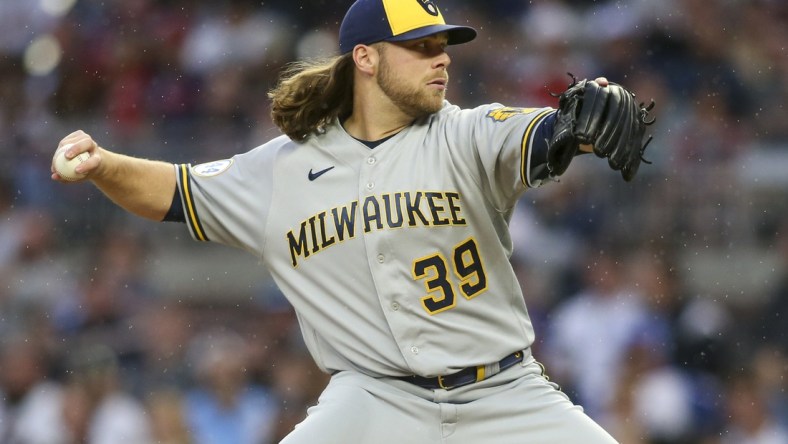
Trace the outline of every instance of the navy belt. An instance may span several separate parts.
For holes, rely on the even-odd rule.
[[[443,389],[448,390],[481,381],[510,367],[518,363],[522,362],[524,356],[522,350],[511,354],[496,363],[466,368],[450,375],[433,377],[411,376],[400,377],[398,379],[409,382],[426,389]]]

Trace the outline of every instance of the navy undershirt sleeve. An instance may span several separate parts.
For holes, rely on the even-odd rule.
[[[549,176],[549,172],[547,168],[547,164],[548,142],[552,137],[554,129],[557,113],[553,113],[545,118],[536,129],[537,132],[532,143],[530,156],[531,176],[534,180],[546,180]],[[588,153],[578,150],[576,156]]]
[[[176,186],[171,205],[167,213],[164,217],[162,221],[167,222],[178,222],[185,223],[185,215],[179,193]]]
[[[556,118],[556,113],[553,113],[544,119],[536,130],[537,132],[534,138],[531,148],[531,165],[534,166],[542,165],[547,163],[547,154],[548,142],[552,136]]]

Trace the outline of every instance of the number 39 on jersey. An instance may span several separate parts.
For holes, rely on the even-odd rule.
[[[413,261],[412,273],[414,280],[423,280],[428,294],[420,299],[424,308],[429,314],[436,314],[454,307],[457,302],[457,291],[469,300],[483,293],[487,288],[487,278],[475,239],[471,238],[454,247],[452,257],[447,259],[442,253],[431,254]]]

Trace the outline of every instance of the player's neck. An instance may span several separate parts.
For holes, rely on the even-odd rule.
[[[413,118],[402,113],[398,116],[385,115],[385,113],[367,112],[359,112],[355,110],[343,123],[343,125],[346,131],[355,138],[367,141],[376,141],[393,135],[412,124]]]

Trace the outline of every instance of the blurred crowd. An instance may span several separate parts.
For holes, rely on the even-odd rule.
[[[193,250],[184,226],[140,221],[121,212],[88,185],[63,186],[49,180],[50,157],[61,137],[78,128],[88,131],[103,145],[127,154],[180,162],[202,163],[245,151],[279,134],[270,121],[266,93],[287,61],[334,54],[339,23],[350,0],[296,0],[197,2],[182,0],[1,0],[0,5],[0,399],[0,442],[10,444],[138,443],[263,444],[278,442],[305,414],[326,382],[305,351],[294,314],[265,274],[248,278],[259,283],[229,290],[163,289],[152,281],[151,272],[183,279],[176,260],[162,260],[160,250],[210,260],[213,246]],[[628,184],[592,154],[577,158],[561,181],[525,193],[511,224],[515,265],[538,336],[534,352],[554,381],[623,443],[670,444],[788,444],[788,321],[788,112],[788,3],[782,0],[497,0],[442,0],[441,9],[451,22],[466,22],[480,31],[475,43],[451,48],[449,101],[464,107],[493,102],[514,106],[556,106],[552,93],[562,91],[572,79],[604,76],[635,91],[640,100],[656,100],[654,135],[636,180]]]

